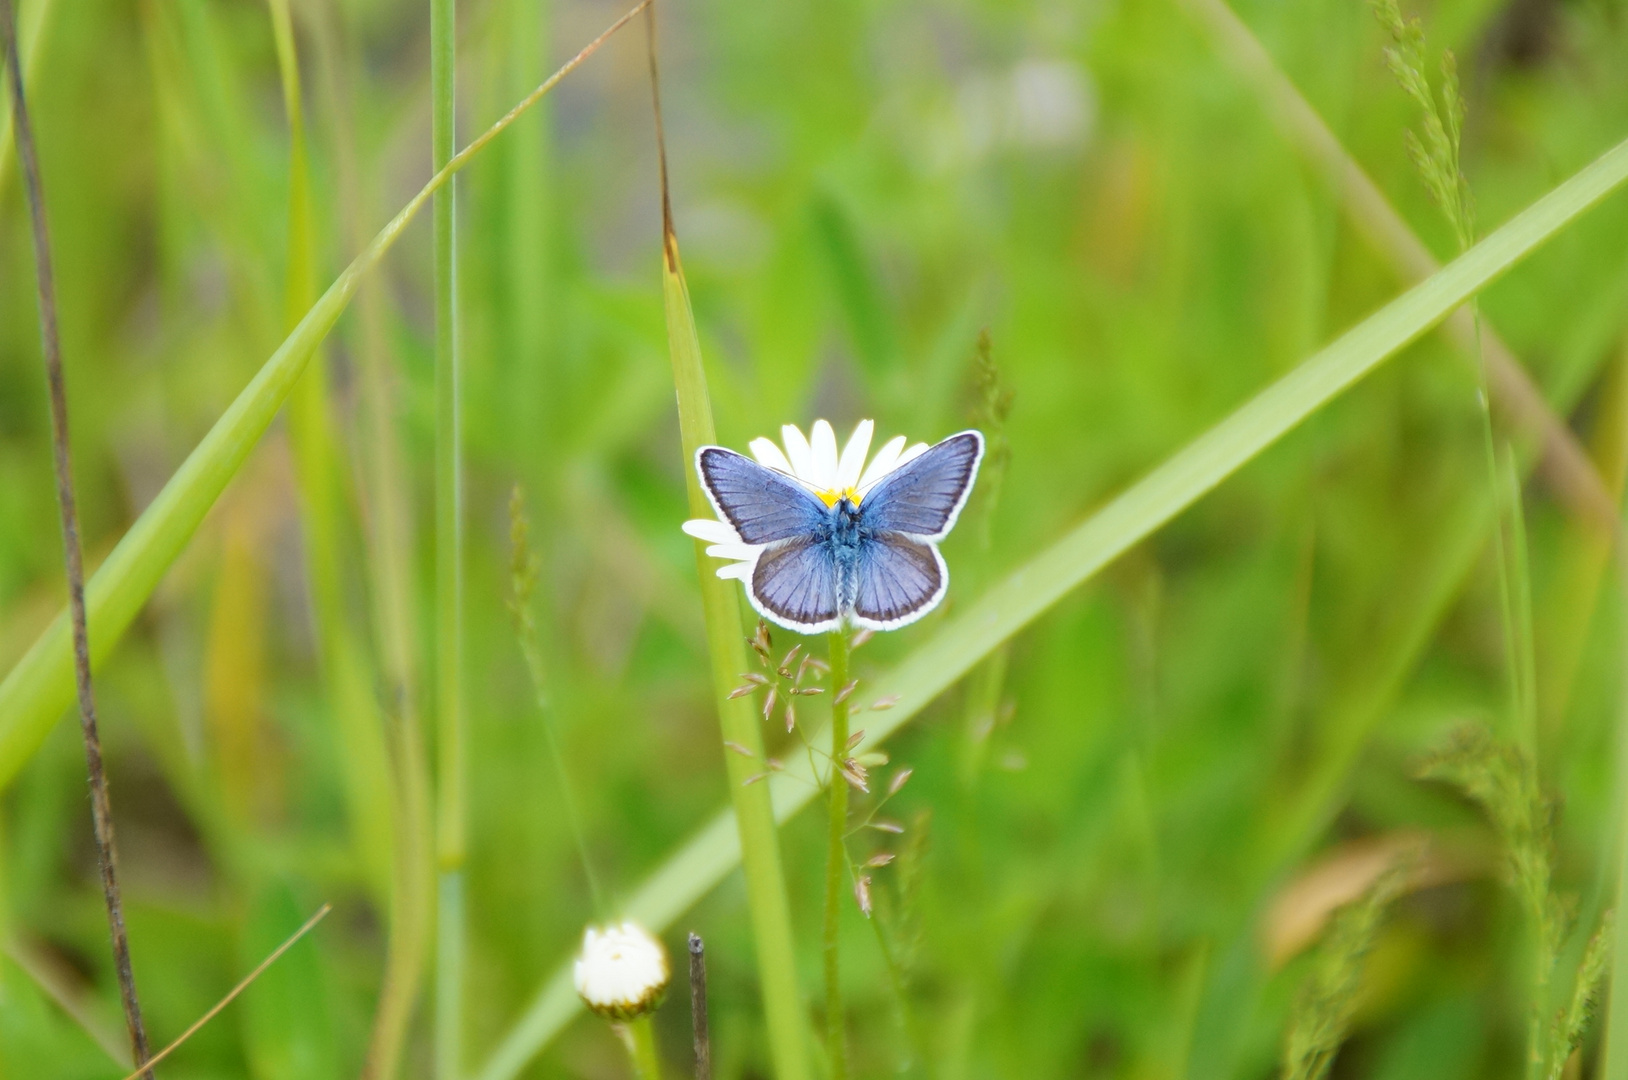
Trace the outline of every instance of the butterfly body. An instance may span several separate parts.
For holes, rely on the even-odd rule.
[[[699,477],[721,520],[730,523],[745,544],[757,548],[746,584],[752,606],[773,622],[804,633],[824,632],[848,624],[875,629],[892,629],[913,621],[937,605],[948,586],[948,570],[935,544],[948,534],[973,485],[983,450],[982,435],[970,430],[950,437],[890,472],[863,491],[823,492],[723,447],[702,447],[695,458]]]

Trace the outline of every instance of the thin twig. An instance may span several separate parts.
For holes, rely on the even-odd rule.
[[[671,204],[663,119],[660,99],[657,54],[657,34],[654,3],[649,1],[644,7],[647,36],[648,59],[657,145],[663,222],[663,249],[669,271],[674,267],[675,261],[672,247],[675,236]]]
[[[68,420],[49,241],[38,161],[25,95],[12,0],[0,0],[0,29],[10,81],[14,135],[31,220],[42,347],[50,395],[54,467],[69,590],[77,692],[92,800],[94,830],[101,881],[110,929],[115,970],[135,1064],[145,1067],[150,1055],[132,970],[117,871],[113,823],[95,711],[85,602],[83,564],[69,447]],[[151,1070],[143,1067],[137,1073],[151,1080]]]
[[[137,1070],[121,1080],[136,1080],[138,1076],[150,1075],[150,1067],[167,1057],[233,1001],[273,963],[295,944],[331,911],[331,904],[325,902],[321,908],[249,973],[217,1003],[190,1026],[178,1037],[147,1062],[148,1070]]]
[[[700,936],[692,932],[688,936],[693,1046],[695,1065],[695,1080],[711,1080],[712,1073],[704,945]]]

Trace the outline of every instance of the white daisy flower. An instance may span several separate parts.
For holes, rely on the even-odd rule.
[[[816,420],[807,438],[795,424],[782,426],[783,448],[767,438],[755,438],[748,446],[757,463],[791,477],[817,495],[829,507],[846,497],[857,507],[866,493],[888,474],[928,450],[928,444],[921,442],[908,446],[904,435],[889,440],[866,462],[874,432],[874,420],[861,420],[839,455],[834,431],[828,420]],[[729,523],[712,518],[686,521],[682,527],[686,533],[709,544],[707,555],[728,561],[715,572],[720,578],[748,581],[765,545],[746,544]]]
[[[666,953],[661,943],[636,922],[626,920],[620,924],[586,928],[582,949],[573,969],[576,990],[591,1010],[609,1019],[623,1021],[630,1020],[653,1010],[660,1004],[668,985],[670,974]]]

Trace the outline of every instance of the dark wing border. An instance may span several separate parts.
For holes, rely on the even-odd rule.
[[[715,494],[702,463],[704,455],[710,451],[717,451],[740,459],[782,481],[792,490],[810,500],[811,508],[816,507],[823,511],[824,505],[815,494],[799,481],[779,471],[765,466],[748,456],[723,446],[708,444],[697,448],[693,457],[693,464],[698,481],[719,520],[726,522],[740,535],[744,544],[771,543],[790,538],[792,534],[767,541],[754,541],[747,538],[738,519],[724,507]]]
[[[799,543],[796,539],[768,544],[752,563],[752,573],[743,580],[746,596],[753,609],[766,619],[781,627],[806,635],[814,635],[838,629],[843,622],[843,615],[838,568],[832,565],[833,577],[834,613],[831,618],[811,623],[800,622],[770,608],[760,597],[757,590],[756,575],[764,557]]]
[[[925,458],[934,451],[957,439],[970,437],[975,440],[977,448],[968,469],[966,482],[957,500],[948,513],[944,524],[938,532],[931,534],[901,533],[923,542],[935,544],[944,540],[953,529],[975,486],[982,459],[986,450],[986,440],[979,429],[967,429],[940,440],[917,457],[888,473],[861,493],[861,508],[864,499],[885,486],[893,478]]]
[[[858,610],[858,599],[856,591],[852,621],[858,627],[878,631],[894,630],[917,621],[938,607],[947,593],[950,575],[948,566],[936,543],[907,534],[901,533],[899,535],[919,544],[930,552],[936,562],[939,575],[939,587],[929,598],[909,613],[894,619],[882,620],[863,617]]]

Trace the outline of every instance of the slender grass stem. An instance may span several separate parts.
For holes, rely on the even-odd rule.
[[[585,833],[560,742],[553,711],[549,708],[540,649],[533,629],[529,634],[522,634],[522,648],[538,712],[542,720],[545,741],[561,804],[578,856],[596,916],[603,918],[609,914],[606,895],[593,868]]]
[[[435,418],[436,658],[438,715],[439,791],[438,850],[442,871],[461,867],[464,853],[462,689],[462,517],[461,376],[457,337],[457,287],[455,202],[456,178],[433,196],[435,327]],[[432,98],[432,159],[438,173],[451,161],[454,142],[455,0],[431,0]]]
[[[364,1080],[395,1078],[426,968],[434,898],[433,837],[430,820],[430,787],[421,722],[414,632],[419,623],[411,580],[413,541],[410,485],[406,481],[386,342],[384,290],[369,285],[358,298],[358,358],[361,436],[358,440],[366,505],[372,510],[364,521],[375,643],[383,684],[384,711],[390,720],[390,755],[394,770],[391,886],[388,907],[389,939],[373,1026],[360,1074]],[[355,122],[333,12],[323,10],[312,19],[319,68],[334,127],[339,198],[355,248],[365,247],[362,183],[356,153]]]
[[[317,925],[331,910],[331,905],[325,902],[316,912],[235,985],[231,990],[168,1045],[150,1059],[148,1066],[155,1065],[178,1049],[239,996],[273,964]],[[130,1073],[121,1080],[135,1080],[139,1077],[150,1077],[151,1073],[149,1069]]]
[[[1620,544],[1615,547],[1615,567],[1619,592],[1618,665],[1622,678],[1617,705],[1614,792],[1615,811],[1614,840],[1616,910],[1622,913],[1628,893],[1628,549]],[[1620,925],[1612,944],[1612,961],[1605,1007],[1602,1060],[1598,1075],[1603,1080],[1628,1080],[1628,935]]]
[[[561,804],[589,890],[596,917],[608,917],[607,899],[594,869],[560,740],[554,711],[550,708],[542,647],[532,606],[534,589],[539,576],[537,561],[530,548],[529,527],[521,487],[516,483],[510,502],[512,557],[512,585],[511,610],[522,655],[526,666]]]
[[[288,427],[300,500],[300,518],[313,632],[321,661],[319,679],[330,728],[337,737],[353,847],[375,897],[384,905],[390,894],[393,817],[389,757],[372,688],[375,680],[370,658],[345,604],[349,504],[343,482],[346,475],[329,393],[327,368],[319,353],[290,395]],[[283,332],[292,332],[315,299],[315,237],[302,86],[289,0],[268,0],[289,129],[289,203]]]
[[[118,873],[113,821],[94,700],[82,552],[70,451],[67,403],[61,355],[54,278],[42,183],[24,84],[12,0],[0,0],[0,27],[11,100],[12,127],[31,225],[42,351],[49,389],[53,459],[70,603],[75,680],[92,802],[93,824],[100,878],[110,931],[114,967],[134,1061],[144,1079],[151,1080],[152,1070],[144,1067],[151,1056],[132,968]]]
[[[435,1074],[439,1080],[459,1080],[462,1068],[464,866],[466,851],[462,628],[463,620],[463,506],[461,426],[462,375],[458,345],[456,200],[457,184],[455,180],[433,197],[435,346],[435,593],[438,785],[437,858],[440,877],[437,935]],[[432,163],[438,173],[451,162],[455,144],[456,0],[431,0]]]
[[[843,896],[849,868],[845,842],[848,812],[848,784],[842,775],[841,764],[848,755],[849,723],[849,702],[842,694],[832,693],[831,756],[828,785],[828,827],[823,930],[823,946],[829,1076],[834,1080],[845,1080],[848,1070],[845,1024],[840,975],[840,931]],[[842,688],[848,683],[849,647],[846,627],[842,627],[828,635],[831,688]]]

